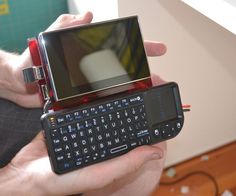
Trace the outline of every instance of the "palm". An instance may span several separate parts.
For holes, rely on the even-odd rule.
[[[49,171],[51,170],[47,152],[44,140],[42,134],[43,133],[39,133],[37,137],[30,143],[21,150],[14,158],[11,162],[11,166],[12,166],[19,169],[29,168],[28,167],[30,164],[30,167],[35,167],[34,166],[38,168],[42,166],[47,170],[46,168],[49,168]],[[37,163],[41,163],[40,165]]]
[[[33,177],[35,178],[35,186],[42,186],[44,191],[46,190],[46,194],[58,194],[62,195],[75,194],[86,191],[95,189],[99,189],[119,179],[124,177],[128,174],[133,173],[145,164],[150,158],[150,151],[158,151],[161,156],[165,150],[165,143],[158,144],[154,146],[144,146],[137,148],[122,156],[103,162],[96,164],[71,172],[62,175],[58,175],[52,172],[46,148],[44,139],[42,133],[39,133],[33,141],[22,149],[14,158],[9,165],[9,167],[18,173],[25,175],[29,175],[30,173],[29,180]],[[163,158],[159,160],[163,163]],[[160,171],[162,170],[162,166],[160,166]],[[41,185],[46,181],[46,184]],[[110,175],[103,175],[108,174]]]

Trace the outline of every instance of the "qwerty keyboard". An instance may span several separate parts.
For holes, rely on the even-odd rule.
[[[69,110],[61,112],[55,112],[47,114],[42,117],[43,126],[45,130],[46,139],[49,152],[53,167],[56,173],[63,173],[74,169],[79,168],[117,156],[127,152],[138,146],[151,144],[174,137],[180,130],[183,124],[182,119],[175,119],[167,123],[166,122],[159,125],[152,126],[150,121],[148,115],[152,115],[147,108],[145,100],[147,96],[145,91],[131,95],[118,98],[114,100],[109,100],[72,110]]]

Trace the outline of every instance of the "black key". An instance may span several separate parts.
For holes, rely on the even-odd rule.
[[[62,141],[58,138],[54,138],[52,141],[54,145],[59,145],[61,142]]]
[[[56,157],[56,161],[59,163],[64,161],[65,159],[64,155],[60,154],[59,153]]]
[[[99,149],[101,150],[105,149],[105,143],[102,142],[98,144]]]
[[[86,139],[81,139],[80,142],[81,146],[87,146],[88,143]]]
[[[117,100],[113,102],[113,103],[115,109],[119,109],[123,107],[122,106],[121,100]]]
[[[62,126],[64,127],[60,127],[59,130],[60,134],[63,135],[68,133],[68,127],[66,126]]]
[[[84,124],[85,128],[91,128],[93,124],[93,123],[91,119],[88,119],[84,121]]]
[[[110,148],[113,144],[111,140],[108,140],[106,143],[107,147]]]
[[[79,158],[76,158],[75,163],[76,166],[81,166],[83,164],[83,160],[80,156]]]
[[[105,132],[104,135],[106,139],[110,139],[111,137],[111,133],[109,132]]]
[[[71,140],[76,140],[77,138],[77,133],[72,133],[69,135]]]
[[[86,147],[82,149],[82,154],[85,155],[89,154],[89,149]]]
[[[95,131],[91,128],[87,129],[86,132],[87,136],[91,136],[94,135]]]
[[[58,168],[63,171],[63,170],[67,170],[68,169],[73,168],[74,164],[74,162],[72,161],[64,161],[66,162],[62,162],[58,164]]]
[[[114,110],[114,106],[112,102],[108,102],[110,103],[106,103],[105,106],[108,112],[109,111],[110,112]]]
[[[95,142],[96,142],[94,137],[89,137],[88,140],[90,144],[95,144]]]
[[[134,140],[130,142],[130,148],[136,148],[134,147],[138,146],[138,142],[135,140]]]
[[[96,136],[97,141],[100,142],[103,140],[103,136],[104,135],[100,134]]]
[[[54,148],[55,153],[62,153],[63,151],[62,147],[56,147],[58,148]]]
[[[82,131],[78,131],[78,136],[83,138],[84,136],[85,138],[85,130],[80,130]]]
[[[97,146],[96,145],[92,145],[90,146],[91,152],[96,152],[97,150]]]
[[[106,150],[102,150],[101,152],[100,150],[100,156],[101,158],[105,158],[108,154]]]
[[[68,132],[69,133],[77,131],[76,130],[76,125],[75,124],[71,124],[67,126]]]
[[[59,133],[60,134],[58,129],[54,129],[52,130],[51,131],[51,135],[53,138],[58,137],[59,137]]]
[[[129,106],[129,102],[127,98],[125,98],[121,100],[121,103],[122,107],[126,107]]]
[[[103,105],[99,105],[98,107],[98,111],[102,113],[108,112],[107,111],[107,110],[105,106]]]
[[[60,125],[66,122],[66,120],[65,116],[58,116],[56,120],[57,120],[57,124]]]
[[[92,159],[93,158],[89,155],[88,155],[84,157],[84,162],[85,164],[89,163]]]
[[[73,114],[69,114],[71,113],[65,115],[65,117],[67,122],[70,122],[74,120],[74,118]]]
[[[72,160],[73,158],[73,156],[71,152],[66,152],[65,154],[65,158],[68,160]]]
[[[76,111],[75,113],[74,111],[74,119],[77,120],[81,120],[82,119],[82,115],[80,111]]]
[[[78,131],[79,131],[85,128],[84,124],[82,122],[78,122],[77,124],[76,122],[76,127]]]
[[[83,118],[85,118],[90,117],[91,113],[90,115],[90,110],[88,109],[85,109],[81,110],[81,111]]]
[[[124,143],[128,142],[128,136],[126,135],[122,135],[121,138],[122,143]]]
[[[133,104],[139,104],[143,103],[143,99],[141,95],[134,95],[136,96],[129,97],[128,102],[129,100],[129,104],[135,105]]]
[[[91,155],[92,161],[95,161],[99,159],[99,154],[97,153],[95,153]]]
[[[80,158],[82,154],[80,150],[78,149],[74,151],[74,155],[75,157],[79,157]]]
[[[63,143],[64,142],[68,142],[69,140],[69,136],[67,135],[63,135],[62,138]]]
[[[76,148],[76,150],[79,146],[79,142],[77,141],[75,141],[71,143],[72,148]]]
[[[110,153],[112,154],[120,152],[125,150],[129,148],[128,147],[126,143],[125,145],[123,145],[110,149]]]
[[[119,137],[115,137],[117,138],[114,138],[114,144],[116,145],[121,143],[121,139]]]
[[[95,107],[91,107],[90,110],[90,114],[94,116],[98,114],[98,108]]]
[[[71,151],[71,147],[70,144],[65,144],[64,147],[64,151],[66,152]]]

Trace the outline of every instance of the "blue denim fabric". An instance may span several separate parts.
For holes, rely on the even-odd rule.
[[[40,117],[42,113],[42,109],[29,109],[23,108],[13,103],[6,100],[0,99],[0,167],[4,167],[8,163],[11,161],[11,160],[20,149],[31,141],[37,134],[41,130]]]

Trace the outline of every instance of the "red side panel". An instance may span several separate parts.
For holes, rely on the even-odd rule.
[[[37,66],[41,66],[42,64],[40,55],[38,45],[37,39],[29,39],[28,42],[28,44],[32,60],[34,65]]]
[[[42,62],[39,50],[38,43],[37,39],[33,38],[28,40],[28,45],[30,53],[32,60],[34,66],[42,66]],[[41,85],[45,85],[46,83],[47,82],[43,79],[44,80],[39,80],[38,83],[39,90],[41,94],[42,100],[41,98],[43,105],[45,102],[45,101],[43,97],[43,93],[41,87]]]

